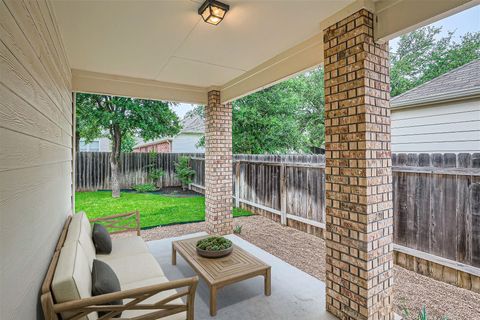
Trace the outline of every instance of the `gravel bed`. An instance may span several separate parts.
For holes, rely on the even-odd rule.
[[[425,305],[429,314],[434,319],[440,319],[444,316],[451,320],[467,320],[480,319],[480,295],[473,292],[440,282],[399,267],[395,265],[394,272],[395,276],[394,297],[395,312],[401,315],[404,308],[410,309],[411,314],[417,314],[422,306]],[[325,280],[325,244],[323,239],[308,234],[289,227],[284,227],[269,219],[259,216],[234,218],[234,224],[242,226],[241,237],[268,252],[311,275],[323,281]],[[205,223],[200,223],[182,224],[156,228],[142,231],[142,236],[146,241],[178,236],[191,233],[205,231]],[[418,317],[411,317],[412,320]]]

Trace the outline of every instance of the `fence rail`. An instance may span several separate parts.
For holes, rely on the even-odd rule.
[[[325,191],[324,156],[310,155],[240,155],[234,155],[232,172],[235,206],[238,207],[242,204],[269,212],[279,217],[282,224],[286,224],[288,219],[297,221],[320,228],[325,228]],[[195,156],[191,161],[192,167],[197,173],[192,184],[195,189],[204,190],[204,158]]]

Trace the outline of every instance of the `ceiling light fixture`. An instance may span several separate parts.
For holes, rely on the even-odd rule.
[[[203,20],[207,23],[214,25],[218,25],[223,19],[225,15],[228,11],[230,7],[228,5],[215,0],[206,0],[198,10],[198,14],[202,16]]]

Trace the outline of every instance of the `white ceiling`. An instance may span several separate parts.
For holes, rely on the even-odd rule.
[[[202,1],[176,0],[165,1],[121,0],[90,1],[76,0],[54,0],[54,9],[70,63],[72,68],[110,74],[205,87],[222,85],[271,58],[320,32],[320,22],[354,1],[352,0],[312,0],[308,1],[294,0],[265,0],[261,1],[225,0],[231,7],[223,22],[216,26],[206,24],[196,12]]]

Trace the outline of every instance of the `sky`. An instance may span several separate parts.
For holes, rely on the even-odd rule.
[[[180,119],[182,119],[188,111],[192,110],[196,105],[188,104],[184,103],[180,103],[176,105],[172,107],[171,107]]]
[[[442,27],[442,34],[439,36],[444,36],[449,31],[455,31],[454,40],[458,40],[463,34],[470,32],[476,32],[480,31],[480,5],[471,8],[460,12],[456,14],[443,19],[431,24],[433,26]],[[390,41],[390,45],[393,51],[396,49],[399,38],[396,38]]]
[[[480,5],[476,6],[458,13],[438,21],[432,24],[433,26],[442,27],[443,34],[441,36],[445,35],[449,31],[455,31],[454,39],[457,39],[461,36],[468,32],[476,32],[480,31]],[[193,109],[196,105],[181,103],[173,107],[174,112],[181,118],[183,118],[187,112]],[[396,38],[392,40],[391,39],[390,44],[393,50],[396,48],[399,38]]]

